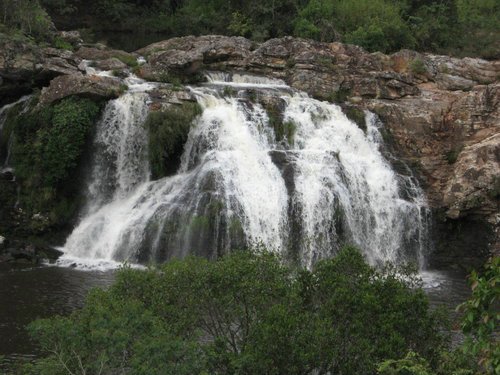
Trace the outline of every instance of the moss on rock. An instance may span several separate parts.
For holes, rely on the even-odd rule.
[[[293,145],[297,126],[294,122],[289,120],[285,121],[282,111],[279,106],[274,103],[268,103],[264,106],[268,115],[269,121],[269,126],[273,128],[276,140],[278,142],[286,141],[289,145]]]
[[[354,122],[362,131],[366,133],[367,129],[367,126],[364,112],[362,109],[355,107],[348,106],[343,108],[343,110],[347,118]]]
[[[85,98],[70,97],[52,105],[41,107],[35,107],[33,102],[30,109],[16,117],[12,124],[13,128],[12,163],[15,169],[16,178],[20,187],[20,205],[28,217],[35,215],[45,220],[31,220],[33,227],[28,229],[35,233],[44,232],[54,226],[62,226],[68,223],[76,213],[79,203],[78,194],[80,187],[78,173],[83,155],[100,112],[100,104]]]
[[[180,163],[180,158],[192,124],[193,120],[202,113],[201,107],[196,103],[186,102],[180,105],[174,105],[163,111],[151,112],[146,121],[145,125],[149,133],[149,158],[153,180],[175,173]]]

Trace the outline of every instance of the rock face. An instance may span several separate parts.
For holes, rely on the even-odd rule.
[[[75,74],[60,76],[52,80],[47,88],[43,88],[38,105],[46,105],[69,96],[76,95],[94,98],[100,98],[109,99],[118,97],[126,88],[121,85],[121,81],[117,78],[104,76],[92,75]]]
[[[99,45],[79,47],[76,52],[36,47],[23,43],[0,41],[0,105],[6,96],[18,96],[36,84],[40,86],[50,85],[43,90],[40,101],[43,106],[71,94],[103,98],[115,97],[124,89],[117,78],[84,74],[82,60],[93,60],[97,68],[127,73],[127,67],[134,66],[134,71],[145,79],[175,83],[175,90],[161,89],[151,93],[153,110],[178,101],[191,100],[189,92],[178,89],[178,82],[192,82],[200,79],[206,71],[223,71],[252,73],[285,80],[289,85],[319,99],[346,105],[357,110],[368,109],[376,113],[385,124],[384,135],[394,154],[403,160],[414,170],[427,194],[429,204],[434,211],[436,250],[431,260],[432,265],[466,263],[483,258],[490,251],[500,254],[500,216],[499,207],[500,185],[500,62],[469,58],[459,59],[404,50],[394,54],[368,53],[359,47],[337,43],[323,43],[289,37],[273,39],[259,45],[241,37],[210,36],[190,37],[169,39],[146,47],[133,54],[109,49]],[[146,64],[137,66],[136,56],[144,56]]]
[[[57,76],[62,75],[75,74],[79,72],[78,66],[82,60],[70,51],[62,50],[49,47],[42,48],[26,41],[12,39],[0,34],[0,105],[8,101],[13,101],[18,97],[24,94],[31,92],[34,86],[40,87],[46,85],[49,81]]]
[[[359,47],[337,43],[323,43],[287,37],[268,41],[257,45],[243,38],[210,36],[176,38],[150,45],[136,52],[146,57],[147,63],[140,68],[143,76],[150,79],[179,75],[192,76],[207,70],[242,71],[283,79],[294,88],[305,91],[316,98],[340,103],[345,102],[377,113],[384,123],[386,139],[392,146],[394,153],[407,162],[418,175],[427,194],[429,202],[435,213],[436,251],[431,261],[436,265],[484,256],[489,250],[500,254],[500,214],[499,207],[500,185],[500,62],[469,58],[460,59],[419,53],[406,50],[390,55],[368,53]]]

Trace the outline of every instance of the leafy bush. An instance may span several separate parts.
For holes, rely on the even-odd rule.
[[[460,154],[463,148],[463,145],[459,145],[454,147],[447,152],[446,151],[445,157],[448,163],[449,164],[453,164],[457,161]]]
[[[497,331],[500,320],[500,316],[498,309],[500,298],[500,256],[494,256],[485,264],[483,272],[479,275],[475,270],[470,274],[469,279],[472,290],[472,297],[466,302],[459,307],[464,313],[464,319],[462,323],[462,330],[467,336],[464,348],[465,351],[479,357],[479,365],[483,367],[487,373],[498,374],[500,371],[500,346],[498,342]]]
[[[336,258],[319,262],[312,271],[287,267],[273,254],[264,251],[231,253],[215,262],[193,257],[168,263],[145,271],[126,268],[119,271],[115,283],[108,291],[92,291],[83,309],[66,318],[60,317],[35,322],[29,328],[47,356],[35,362],[31,369],[36,374],[99,373],[118,373],[126,368],[129,374],[307,374],[315,370],[320,374],[373,374],[379,362],[386,358],[399,359],[411,349],[431,363],[435,362],[443,341],[437,316],[429,310],[427,300],[413,274],[407,270],[397,270],[391,267],[378,271],[370,267],[356,249],[349,247],[342,250]]]
[[[136,57],[128,55],[121,54],[117,54],[119,55],[116,55],[116,58],[125,64],[132,68],[138,67],[138,65],[139,65]]]
[[[398,360],[388,360],[383,362],[378,368],[378,374],[381,375],[432,375],[430,368],[425,359],[420,358],[415,352],[409,351],[405,358]]]
[[[157,179],[175,172],[179,164],[180,158],[193,121],[197,116],[201,114],[201,107],[196,103],[186,103],[179,106],[174,105],[163,111],[151,112],[146,120],[145,125],[149,133],[149,159],[153,178]]]
[[[417,59],[412,60],[409,65],[411,72],[415,73],[416,74],[425,74],[427,71],[427,69],[424,63],[421,59],[415,58]]]
[[[78,160],[83,152],[83,148],[93,126],[99,111],[99,107],[92,101],[88,99],[70,98],[62,101],[54,106],[50,127],[44,129],[45,131],[38,135],[42,144],[41,147],[42,156],[41,161],[41,166],[44,173],[44,184],[50,186],[54,186],[69,177],[69,173],[77,166]]]
[[[70,43],[59,37],[56,37],[54,40],[54,47],[59,49],[70,50],[68,51],[73,51],[74,47]]]

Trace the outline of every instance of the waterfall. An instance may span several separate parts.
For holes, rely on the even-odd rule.
[[[148,112],[148,87],[137,87],[109,103],[97,128],[94,143],[94,160],[87,186],[88,203],[76,228],[66,241],[63,262],[78,259],[139,262],[162,261],[191,254],[214,258],[237,248],[261,245],[309,267],[321,258],[332,256],[343,243],[354,243],[362,249],[371,263],[414,260],[422,264],[426,235],[426,204],[422,192],[412,177],[397,174],[383,155],[379,121],[373,113],[365,112],[366,133],[346,117],[339,106],[313,99],[286,86],[283,81],[243,75],[210,73],[208,84],[191,89],[203,111],[191,126],[179,169],[175,175],[151,181],[147,156],[148,134],[143,125]],[[264,105],[245,99],[245,91],[252,89],[283,103],[282,121],[291,127],[289,140],[278,140]],[[237,93],[223,93],[222,89],[228,86],[239,89]]]
[[[292,199],[300,223],[302,242],[301,251],[303,263],[310,266],[319,259],[333,255],[339,243],[338,236],[343,235],[344,239],[361,247],[371,263],[412,259],[421,262],[423,241],[412,243],[427,230],[422,218],[425,202],[421,193],[405,201],[402,196],[398,177],[381,153],[382,144],[376,116],[371,113],[365,113],[366,133],[344,115],[340,107],[298,95],[287,99],[285,119],[293,122],[297,129],[294,142],[295,190]],[[410,186],[417,190],[409,179]]]
[[[8,118],[12,111],[16,111],[16,114],[19,115],[25,112],[28,108],[29,100],[32,96],[28,95],[22,97],[15,102],[6,105],[1,108],[0,107],[0,171],[10,170],[10,161],[11,149],[13,140],[12,133],[12,129],[4,129]],[[5,147],[2,151],[1,149]]]

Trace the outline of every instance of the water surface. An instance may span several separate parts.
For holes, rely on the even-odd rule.
[[[86,294],[94,287],[106,287],[111,284],[114,278],[114,271],[84,271],[68,268],[46,266],[32,267],[0,264],[0,356],[5,356],[5,366],[10,364],[17,359],[28,359],[37,355],[37,349],[35,345],[30,339],[25,327],[29,323],[38,318],[45,318],[57,315],[66,315],[83,305]],[[0,364],[0,374],[2,365]]]

